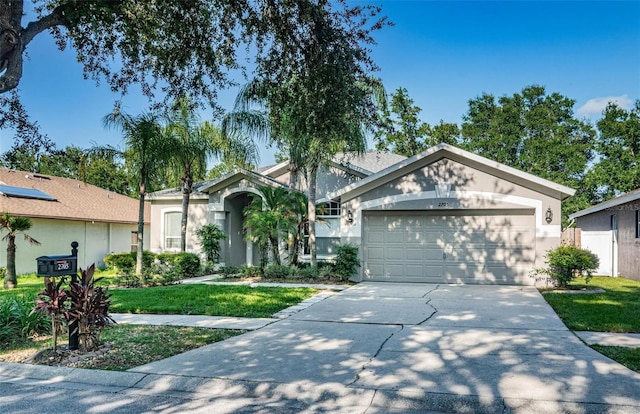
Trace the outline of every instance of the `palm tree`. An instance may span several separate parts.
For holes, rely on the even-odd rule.
[[[172,149],[169,161],[174,173],[180,177],[180,184],[182,192],[181,247],[183,253],[186,249],[186,237],[190,196],[193,191],[194,178],[203,179],[206,172],[207,160],[213,156],[234,164],[247,165],[257,162],[257,149],[252,141],[239,134],[224,134],[209,121],[200,122],[200,118],[190,107],[188,98],[181,98],[168,116],[169,123],[163,131]]]
[[[16,263],[16,247],[15,240],[18,233],[23,232],[25,240],[32,244],[39,245],[40,243],[24,232],[28,231],[32,227],[32,223],[30,219],[26,217],[14,216],[5,211],[0,218],[0,231],[6,230],[9,233],[1,239],[7,241],[7,269],[4,281],[4,289],[12,289],[17,286]]]
[[[255,243],[263,250],[270,247],[272,256],[276,264],[281,264],[280,255],[280,247],[282,238],[297,231],[300,221],[295,201],[299,194],[282,187],[262,186],[258,188],[263,197],[255,196],[244,212],[245,220],[243,225],[247,232],[247,238]]]
[[[124,156],[136,175],[137,180],[139,203],[139,210],[137,232],[136,274],[140,275],[142,271],[144,221],[145,197],[151,182],[162,170],[166,161],[173,150],[168,144],[162,132],[159,116],[152,112],[146,112],[136,116],[121,112],[117,105],[113,112],[102,118],[105,128],[115,128],[121,131],[124,137],[125,152],[121,152],[109,147],[104,147],[96,149],[98,151],[119,153]]]

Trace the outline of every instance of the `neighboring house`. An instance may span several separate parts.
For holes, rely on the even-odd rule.
[[[27,233],[42,244],[30,245],[20,234],[16,239],[16,269],[18,274],[36,272],[36,258],[43,255],[62,254],[70,254],[71,250],[70,244],[74,241],[79,242],[78,266],[84,269],[93,263],[102,267],[105,254],[135,250],[138,215],[138,200],[102,189],[77,180],[0,168],[0,212],[8,212],[12,215],[30,217],[33,226]],[[149,207],[147,207],[145,221],[145,249],[149,243]],[[6,255],[3,248],[0,252],[0,266],[6,266]],[[1,239],[7,232],[0,232]]]
[[[561,242],[561,202],[576,191],[446,144],[439,144],[411,158],[386,153],[370,152],[358,157],[340,153],[328,167],[319,172],[317,198],[319,204],[325,204],[325,225],[317,224],[318,258],[332,258],[337,244],[352,243],[358,245],[362,266],[355,280],[457,283],[534,284],[528,273],[534,267],[544,266],[544,253]],[[239,170],[215,180],[198,183],[189,212],[188,250],[198,252],[200,247],[192,232],[206,223],[216,223],[228,236],[222,248],[222,260],[226,265],[257,264],[258,255],[251,243],[244,240],[242,211],[249,203],[251,194],[259,194],[257,187],[265,185],[287,187],[290,180],[286,162],[256,172]],[[181,207],[181,193],[177,190],[166,190],[149,195],[152,206],[151,247],[153,251],[174,250],[180,227],[173,224]]]
[[[576,227],[581,229],[581,247],[590,250],[599,257],[600,266],[596,274],[611,276],[622,276],[640,281],[640,188],[573,214],[568,217],[576,222]]]

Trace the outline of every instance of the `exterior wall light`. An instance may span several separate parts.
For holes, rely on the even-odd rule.
[[[351,224],[353,224],[354,219],[353,216],[353,212],[350,210],[348,210],[347,213],[347,221]]]
[[[548,207],[545,214],[545,220],[547,224],[550,224],[552,222],[553,218],[553,213],[550,207]]]

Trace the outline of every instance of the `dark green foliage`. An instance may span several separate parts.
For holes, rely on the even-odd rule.
[[[63,328],[61,318],[69,308],[65,306],[66,299],[70,299],[66,291],[60,289],[65,279],[61,278],[57,283],[52,278],[45,283],[45,289],[39,293],[36,302],[34,312],[36,312],[47,315],[51,318],[51,328],[53,344],[53,349],[57,350],[57,339]]]
[[[236,277],[240,277],[242,274],[242,268],[238,266],[222,266],[218,271],[219,274],[226,278]]]
[[[180,274],[184,277],[190,278],[196,276],[200,273],[200,268],[201,266],[200,259],[197,254],[191,253],[180,253],[175,255],[174,260],[174,264],[177,268]]]
[[[248,278],[262,276],[263,272],[261,268],[257,266],[250,266],[246,265],[241,267],[241,272],[243,277],[250,277]]]
[[[104,261],[106,265],[110,268],[123,272],[131,272],[135,267],[135,257],[128,253],[115,253],[109,254],[104,257]]]
[[[276,264],[272,264],[267,266],[264,270],[264,276],[268,278],[279,279],[284,279],[291,275],[291,271],[292,269],[288,266],[280,265]]]
[[[592,275],[599,265],[599,259],[595,254],[585,249],[581,249],[571,245],[564,245],[548,251],[545,256],[548,267],[541,269],[536,269],[532,272],[532,276],[547,275],[553,284],[560,287],[567,287],[574,278],[585,275],[587,284]]]
[[[94,279],[93,276],[96,266],[92,265],[87,269],[81,272],[81,276],[79,281],[70,283],[68,293],[70,303],[70,307],[65,313],[65,317],[69,324],[77,321],[77,327],[81,350],[88,351],[96,349],[100,344],[100,335],[104,327],[116,322],[108,315],[109,308],[111,304],[110,297],[106,288],[94,285],[102,278]]]
[[[294,268],[292,272],[294,276],[302,278],[318,278],[319,274],[319,270],[318,266],[300,266],[296,268]]]
[[[534,85],[523,88],[522,92],[496,98],[490,94],[485,94],[469,101],[469,109],[463,118],[461,146],[466,150],[518,169],[578,190],[577,195],[563,203],[563,220],[566,224],[567,215],[589,206],[583,193],[585,191],[584,180],[588,165],[595,158],[595,132],[591,125],[575,116],[573,110],[575,101],[558,93],[548,94],[543,86]]]
[[[226,239],[226,234],[213,224],[209,224],[202,227],[195,232],[200,239],[201,245],[208,261],[212,263],[218,263],[220,259],[220,254],[221,248],[220,241]]]
[[[23,296],[0,298],[0,346],[18,339],[23,339],[34,334],[42,334],[48,332],[50,328],[50,323],[48,318],[44,314],[37,312],[33,312],[33,300]]]
[[[126,252],[122,253],[114,253],[106,255],[104,259],[105,264],[110,268],[118,270],[126,273],[130,273],[134,270],[136,263],[136,252]],[[143,251],[143,267],[148,268],[150,267],[157,255],[149,251]]]
[[[352,244],[344,244],[337,247],[337,255],[334,267],[335,274],[343,280],[347,280],[355,274],[360,266],[360,262],[358,258],[358,247]]]

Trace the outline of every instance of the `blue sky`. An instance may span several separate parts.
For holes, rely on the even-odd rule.
[[[460,124],[468,108],[468,101],[485,92],[496,96],[511,95],[532,84],[544,85],[548,93],[557,92],[575,100],[575,114],[595,122],[607,101],[614,100],[627,108],[640,97],[640,1],[569,1],[498,1],[494,2],[432,1],[372,1],[356,1],[382,5],[383,11],[395,25],[375,34],[379,45],[373,47],[373,57],[382,70],[378,73],[389,93],[401,86],[422,110],[421,117],[433,125],[441,120]],[[45,133],[61,148],[71,144],[85,148],[97,143],[119,146],[121,139],[117,133],[103,130],[101,119],[120,97],[104,86],[96,87],[93,81],[83,79],[81,66],[77,63],[73,50],[58,51],[49,35],[44,34],[34,40],[28,49],[29,54],[20,88],[24,104]],[[122,99],[127,112],[136,113],[146,109],[146,100],[133,90]],[[12,143],[12,132],[0,130],[0,151],[6,151]],[[220,103],[226,108],[231,109],[236,89],[221,92]],[[263,148],[261,164],[273,162],[273,149]]]

